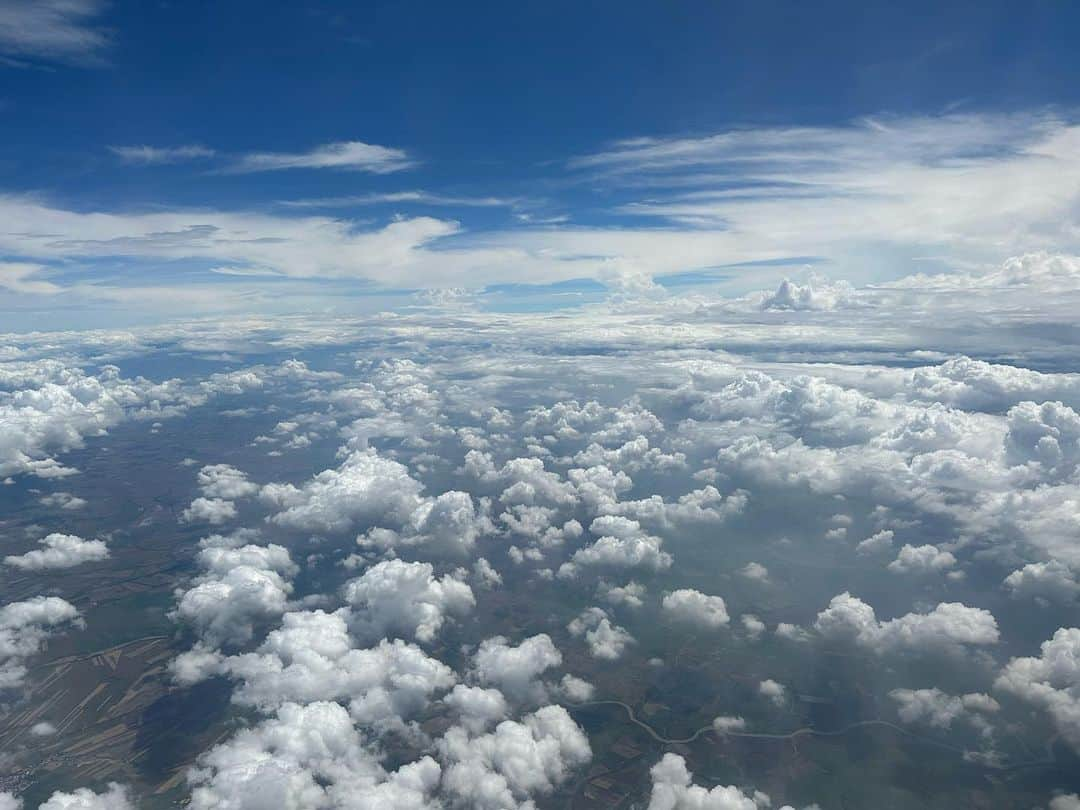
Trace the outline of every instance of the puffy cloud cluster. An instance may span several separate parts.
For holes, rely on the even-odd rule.
[[[1041,644],[1041,656],[1013,658],[1004,668],[995,683],[996,689],[1016,696],[1025,701],[1046,711],[1061,734],[1074,748],[1080,751],[1080,628],[1059,628],[1051,638]]]
[[[85,540],[77,536],[58,533],[52,533],[38,541],[42,548],[30,550],[21,555],[9,555],[4,558],[4,564],[28,571],[70,568],[86,562],[100,561],[109,558],[109,551],[105,542],[100,540]]]
[[[467,614],[475,605],[475,595],[466,583],[450,575],[436,578],[432,564],[416,562],[411,563],[396,559],[380,562],[346,584],[344,594],[349,603],[358,609],[355,622],[365,635],[378,638],[389,633],[403,635],[427,643],[433,641],[447,618]]]
[[[471,674],[482,684],[496,687],[513,700],[522,703],[539,703],[546,699],[550,687],[539,679],[545,672],[562,664],[562,655],[548,634],[538,634],[525,639],[519,645],[512,645],[507,638],[500,636],[485,639],[474,654]]]
[[[973,693],[960,696],[950,695],[935,687],[926,689],[895,689],[889,692],[889,696],[898,704],[897,711],[900,718],[904,723],[924,723],[935,728],[947,729],[952,725],[953,721],[966,715],[970,712],[991,713],[997,712],[1000,708],[999,704],[990,696],[980,693]]]
[[[50,798],[40,805],[38,810],[136,810],[136,805],[127,787],[116,783],[110,783],[104,792],[97,793],[87,788],[81,788],[69,793],[58,791],[53,793]]]
[[[685,759],[677,754],[668,753],[650,769],[652,785],[648,810],[758,810],[772,806],[769,796],[758,791],[745,792],[737,787],[720,785],[708,788],[693,784],[692,775],[687,768]]]
[[[264,502],[280,509],[272,518],[274,522],[287,527],[310,531],[343,532],[361,523],[380,523],[390,520],[403,525],[421,502],[422,485],[410,476],[407,468],[398,462],[381,456],[372,449],[353,451],[338,468],[322,471],[301,488],[288,484],[268,484],[261,489],[260,496]]]
[[[455,804],[480,810],[527,810],[534,807],[532,797],[548,795],[568,779],[573,769],[583,766],[591,760],[592,753],[587,737],[562,706],[545,706],[517,721],[503,721],[491,732],[474,736],[462,727],[451,728],[438,743],[440,754],[447,764],[443,785]]]
[[[955,566],[957,561],[954,555],[947,551],[941,551],[938,547],[928,544],[916,547],[906,543],[900,551],[896,559],[887,566],[890,571],[900,574],[924,574],[944,571]]]
[[[242,810],[265,810],[293,808],[339,808],[345,810],[381,807],[420,810],[428,808],[440,781],[441,766],[429,756],[388,773],[367,746],[346,710],[337,703],[319,701],[304,705],[289,703],[282,706],[274,717],[243,731],[201,755],[187,777],[193,787],[189,806],[198,810],[215,810],[226,807]]]
[[[0,363],[0,478],[24,473],[46,478],[64,477],[78,472],[56,460],[55,455],[83,446],[87,438],[101,436],[114,426],[131,419],[150,420],[172,417],[219,394],[238,393],[250,387],[251,381],[233,374],[219,374],[193,384],[176,379],[153,382],[142,377],[124,378],[116,366],[104,365],[94,374],[89,374],[80,366],[53,359]]]
[[[297,570],[286,548],[275,544],[264,546],[249,543],[241,545],[252,534],[243,532],[227,537],[216,534],[204,539],[197,560],[203,571],[186,590],[177,590],[177,605],[171,616],[194,627],[200,637],[213,646],[228,643],[238,644],[251,640],[255,623],[283,614],[293,587],[289,580]]]
[[[665,595],[661,602],[661,610],[674,620],[688,623],[709,629],[716,629],[727,625],[730,619],[723,598],[715,595],[707,595],[693,589],[679,589]]]
[[[589,607],[567,625],[567,630],[573,637],[584,638],[590,653],[593,657],[611,661],[620,658],[628,645],[635,641],[628,631],[618,625],[613,624],[605,611],[596,607]]]
[[[669,568],[673,561],[672,555],[662,550],[663,540],[646,532],[639,522],[621,516],[603,515],[592,521],[589,531],[598,538],[595,542],[575,552],[568,563],[563,564],[559,572],[560,577],[571,578],[577,576],[582,568],[593,567],[608,569],[642,568],[646,570],[657,571]]]
[[[428,656],[416,645],[384,639],[372,647],[360,647],[348,633],[348,611],[344,609],[331,613],[320,611],[285,613],[280,627],[270,632],[264,642],[253,652],[226,657],[198,648],[177,658],[172,669],[181,683],[192,683],[211,675],[226,674],[239,683],[232,700],[270,712],[286,703],[306,703],[334,700],[348,703],[350,715],[358,722],[384,729],[402,729],[402,722],[425,707],[434,693],[446,690],[456,683],[456,676],[447,666]]]
[[[234,502],[218,498],[197,497],[181,514],[181,521],[187,523],[206,523],[213,526],[218,526],[236,518],[237,512]]]
[[[1080,585],[1071,569],[1062,563],[1055,560],[1043,562],[1031,563],[1009,574],[1004,581],[1005,586],[1015,598],[1032,598],[1067,604],[1073,602],[1080,593]]]
[[[38,596],[28,600],[9,603],[0,608],[0,690],[16,687],[22,684],[26,674],[25,660],[39,652],[49,637],[60,627],[80,621],[80,615],[77,609],[68,602],[58,597]]]
[[[204,465],[197,474],[197,482],[203,495],[208,498],[217,498],[231,500],[252,496],[258,493],[259,486],[248,480],[247,474],[227,464]]]
[[[985,609],[969,607],[960,603],[941,603],[927,614],[911,613],[886,621],[878,621],[873,607],[847,592],[834,596],[827,608],[818,614],[814,627],[824,638],[835,641],[853,642],[878,654],[901,652],[948,652],[967,646],[980,646],[996,644],[999,639],[999,631],[993,615]]]
[[[280,510],[270,518],[275,523],[290,528],[312,531],[341,532],[364,525],[375,527],[357,541],[363,546],[384,550],[396,547],[424,544],[435,550],[463,555],[471,551],[478,536],[492,528],[484,508],[478,509],[469,493],[451,490],[433,498],[422,495],[423,485],[412,476],[404,465],[368,448],[351,452],[337,468],[324,470],[300,488],[290,484],[269,484],[261,488],[260,497],[263,502]]]

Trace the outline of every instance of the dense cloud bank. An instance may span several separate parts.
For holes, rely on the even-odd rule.
[[[135,332],[12,337],[0,363],[0,474],[55,516],[57,527],[23,536],[4,562],[11,576],[41,577],[41,595],[0,606],[0,687],[17,698],[32,657],[93,614],[66,600],[54,569],[88,572],[126,560],[123,542],[63,526],[94,507],[71,451],[110,447],[110,431],[144,428],[150,444],[163,423],[230,416],[229,442],[174,461],[188,484],[167,520],[189,543],[190,566],[177,579],[168,616],[181,648],[168,667],[173,690],[218,679],[245,720],[200,754],[187,770],[183,787],[195,808],[531,808],[561,801],[598,757],[576,711],[595,701],[639,701],[629,684],[659,682],[702,647],[741,662],[741,703],[702,705],[704,735],[784,734],[800,727],[823,661],[854,660],[871,672],[873,717],[907,732],[947,739],[969,762],[997,768],[1046,743],[1043,724],[1080,751],[1080,550],[1080,375],[1066,315],[1044,298],[1073,296],[1073,261],[1032,255],[982,275],[924,278],[872,289],[813,281],[738,300],[622,302],[568,316],[425,311],[365,322],[200,323]],[[663,750],[649,761],[649,808],[755,808],[775,805],[752,785],[696,784],[686,757]],[[165,345],[200,359],[208,372],[153,381],[121,369]],[[135,807],[136,787],[97,785],[54,795],[43,807]],[[970,309],[956,309],[953,293],[970,293]],[[784,796],[781,800],[808,806],[815,796]]]

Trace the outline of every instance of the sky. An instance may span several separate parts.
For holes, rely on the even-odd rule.
[[[539,810],[596,803],[661,810],[1013,807],[1080,810],[1080,125],[1075,39],[1080,8],[1068,3],[559,2],[506,4],[159,2],[116,0],[0,1],[0,810],[223,810]]]
[[[1080,11],[1058,3],[930,3],[900,11],[888,3],[718,3],[370,4],[143,3],[91,0],[4,0],[0,5],[0,205],[0,306],[14,329],[32,328],[45,313],[62,325],[156,321],[184,313],[303,311],[360,312],[407,305],[417,290],[459,288],[478,292],[489,307],[554,307],[610,289],[712,285],[739,294],[808,272],[866,282],[989,266],[1030,249],[1073,249],[1080,168],[1076,147],[1073,31]]]

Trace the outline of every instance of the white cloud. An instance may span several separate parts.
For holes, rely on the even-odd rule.
[[[567,625],[567,630],[572,636],[584,638],[593,657],[611,661],[620,658],[628,645],[634,643],[634,639],[625,629],[611,622],[605,611],[595,607],[589,607]]]
[[[581,703],[592,700],[595,694],[595,687],[590,682],[569,674],[565,674],[561,680],[559,686],[559,691],[570,701],[574,703]]]
[[[380,456],[373,450],[359,450],[350,454],[338,468],[322,471],[300,489],[288,484],[271,484],[263,487],[260,496],[266,503],[275,505],[281,510],[271,518],[274,522],[287,527],[305,530],[335,532],[345,531],[357,524],[388,521],[398,525],[405,524],[422,502],[420,495],[423,486],[411,477],[407,468],[398,462]]]
[[[9,603],[0,608],[0,690],[17,687],[22,683],[26,673],[24,660],[40,652],[49,637],[61,626],[79,621],[79,612],[73,605],[58,597],[38,596],[28,600]]]
[[[906,543],[900,551],[896,559],[887,566],[890,571],[900,574],[924,574],[943,571],[956,565],[957,561],[952,553],[939,550],[936,546],[928,544],[916,547]]]
[[[740,618],[741,623],[747,636],[750,640],[757,640],[763,635],[766,629],[765,623],[755,615],[751,614],[743,614]]]
[[[1044,562],[1030,563],[1011,573],[1006,577],[1003,584],[1015,598],[1037,598],[1065,604],[1073,602],[1080,593],[1080,584],[1069,567],[1055,560]]]
[[[344,594],[349,603],[357,609],[356,623],[366,634],[376,637],[391,633],[412,637],[424,643],[432,643],[448,617],[465,615],[475,606],[475,596],[467,584],[449,575],[435,578],[433,567],[427,563],[388,560],[377,564],[346,584]]]
[[[38,541],[43,548],[29,551],[21,555],[9,555],[4,558],[5,564],[24,570],[32,571],[69,568],[88,562],[100,561],[109,558],[109,551],[105,542],[98,540],[85,540],[77,536],[57,533],[52,533]]]
[[[205,523],[215,526],[223,524],[236,518],[237,512],[235,505],[232,501],[215,498],[197,497],[181,514],[180,518],[181,522],[190,523]]]
[[[450,668],[425,654],[417,645],[383,639],[369,649],[357,644],[347,631],[348,611],[329,613],[318,611],[285,613],[281,627],[273,630],[255,651],[224,658],[197,649],[178,658],[173,671],[182,683],[192,683],[214,674],[227,674],[239,683],[232,700],[270,712],[287,703],[309,703],[326,700],[346,701],[353,720],[383,731],[404,729],[404,724],[426,708],[432,696],[453,686],[457,679]]]
[[[473,573],[474,577],[482,588],[489,589],[495,588],[502,585],[503,581],[501,574],[494,568],[486,558],[481,557],[477,559],[474,564]]]
[[[187,145],[164,147],[157,147],[146,145],[126,145],[122,146],[109,146],[109,151],[127,163],[142,165],[169,164],[212,157],[216,154],[214,150],[198,145]]]
[[[737,787],[719,785],[709,788],[693,784],[692,775],[687,769],[685,759],[677,754],[667,752],[661,760],[650,769],[652,787],[648,810],[757,810],[770,807],[771,803],[767,795],[757,791],[746,793]]]
[[[104,792],[98,794],[87,788],[81,788],[69,793],[58,791],[54,792],[46,801],[39,806],[39,810],[136,810],[136,806],[127,787],[114,782],[109,784]]]
[[[488,734],[472,736],[463,728],[451,728],[438,743],[441,756],[447,764],[443,786],[457,804],[481,810],[524,810],[534,807],[533,798],[550,794],[569,779],[572,771],[588,763],[592,755],[587,737],[562,706],[546,706],[518,721],[504,721]]]
[[[67,511],[73,511],[81,509],[85,507],[87,503],[85,499],[75,496],[68,492],[58,491],[42,497],[38,500],[43,506],[54,507]]]
[[[713,721],[713,728],[719,734],[723,734],[729,731],[741,731],[746,729],[746,720],[739,716],[717,716]]]
[[[538,679],[543,673],[562,664],[562,655],[547,634],[539,634],[525,639],[518,646],[511,645],[506,637],[498,636],[483,640],[474,656],[472,673],[481,683],[496,686],[511,699],[518,702],[540,702],[546,698],[548,687]]]
[[[762,564],[755,562],[750,562],[740,570],[740,574],[748,579],[763,582],[767,582],[769,577],[768,569]]]
[[[226,464],[204,465],[197,474],[197,482],[203,495],[207,498],[217,498],[233,500],[258,494],[259,487],[248,480],[246,473]]]
[[[213,536],[204,540],[197,560],[205,572],[195,578],[190,588],[177,591],[177,606],[171,617],[192,625],[203,639],[213,645],[224,643],[243,643],[251,638],[256,623],[285,612],[292,587],[288,580],[297,570],[286,549],[278,545],[260,546],[252,544],[229,548],[230,539]]]
[[[507,717],[509,713],[509,707],[505,698],[498,689],[477,687],[458,684],[443,698],[443,702],[457,712],[461,724],[471,733],[478,734]]]
[[[833,598],[827,608],[818,614],[814,628],[826,638],[835,641],[852,641],[877,653],[951,651],[967,645],[980,646],[996,644],[999,639],[997,623],[989,611],[956,603],[942,603],[926,614],[910,613],[895,619],[879,622],[872,607],[849,593],[845,592]]]
[[[305,706],[288,703],[281,707],[275,717],[242,731],[201,755],[187,777],[193,788],[190,805],[194,810],[229,807],[245,810],[260,808],[382,807],[420,810],[429,806],[440,779],[441,767],[431,757],[424,757],[388,773],[368,749],[345,709],[334,702],[315,702]]]
[[[598,537],[597,541],[575,552],[569,563],[563,565],[559,572],[561,577],[572,577],[576,575],[581,567],[596,567],[614,569],[639,567],[655,571],[669,568],[673,560],[672,555],[662,550],[663,540],[645,532],[638,521],[619,516],[603,515],[593,520],[589,528],[590,532]]]
[[[1061,734],[1076,750],[1080,750],[1080,628],[1059,628],[1051,639],[1042,643],[1040,657],[1014,657],[1004,668],[995,683],[995,689],[1015,695],[1025,701],[1046,711]]]
[[[634,581],[629,582],[623,586],[614,586],[602,581],[597,586],[597,597],[615,606],[624,606],[637,609],[643,605],[647,590],[645,586]]]
[[[6,290],[16,293],[35,295],[52,295],[62,292],[63,287],[39,277],[49,269],[45,266],[22,262],[0,262],[0,290]]]
[[[759,683],[758,693],[762,696],[768,699],[776,706],[783,706],[787,701],[787,690],[785,686],[771,679],[766,679]]]
[[[82,65],[97,65],[102,63],[105,51],[109,44],[108,32],[95,24],[95,19],[106,7],[100,0],[6,0],[0,15],[0,54],[13,58],[10,64],[18,66],[22,58]]]
[[[935,688],[914,690],[908,689],[895,689],[889,692],[889,697],[898,703],[898,715],[904,723],[924,723],[935,728],[949,729],[955,719],[967,716],[969,712],[990,713],[996,712],[1001,708],[997,702],[986,694],[976,693],[960,696],[950,695]]]
[[[661,607],[665,614],[675,620],[698,625],[704,628],[714,629],[726,626],[729,622],[729,617],[723,597],[704,594],[693,589],[679,589],[665,595],[662,600]]]
[[[410,168],[416,164],[404,150],[356,141],[344,141],[321,145],[302,153],[263,152],[247,154],[231,167],[230,171],[242,173],[286,170],[293,169],[334,169],[360,171],[378,174],[387,174]]]

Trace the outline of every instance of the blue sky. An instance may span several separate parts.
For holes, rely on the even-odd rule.
[[[11,224],[0,237],[0,309],[10,312],[104,307],[123,311],[185,301],[190,310],[339,305],[342,297],[424,288],[564,284],[568,281],[683,278],[720,279],[734,292],[772,285],[784,273],[815,271],[864,282],[990,264],[1020,251],[1074,247],[1079,159],[1073,157],[1077,8],[1059,3],[814,4],[766,2],[460,4],[382,3],[146,3],[88,0],[0,1],[0,215]],[[289,287],[288,304],[269,291]]]

